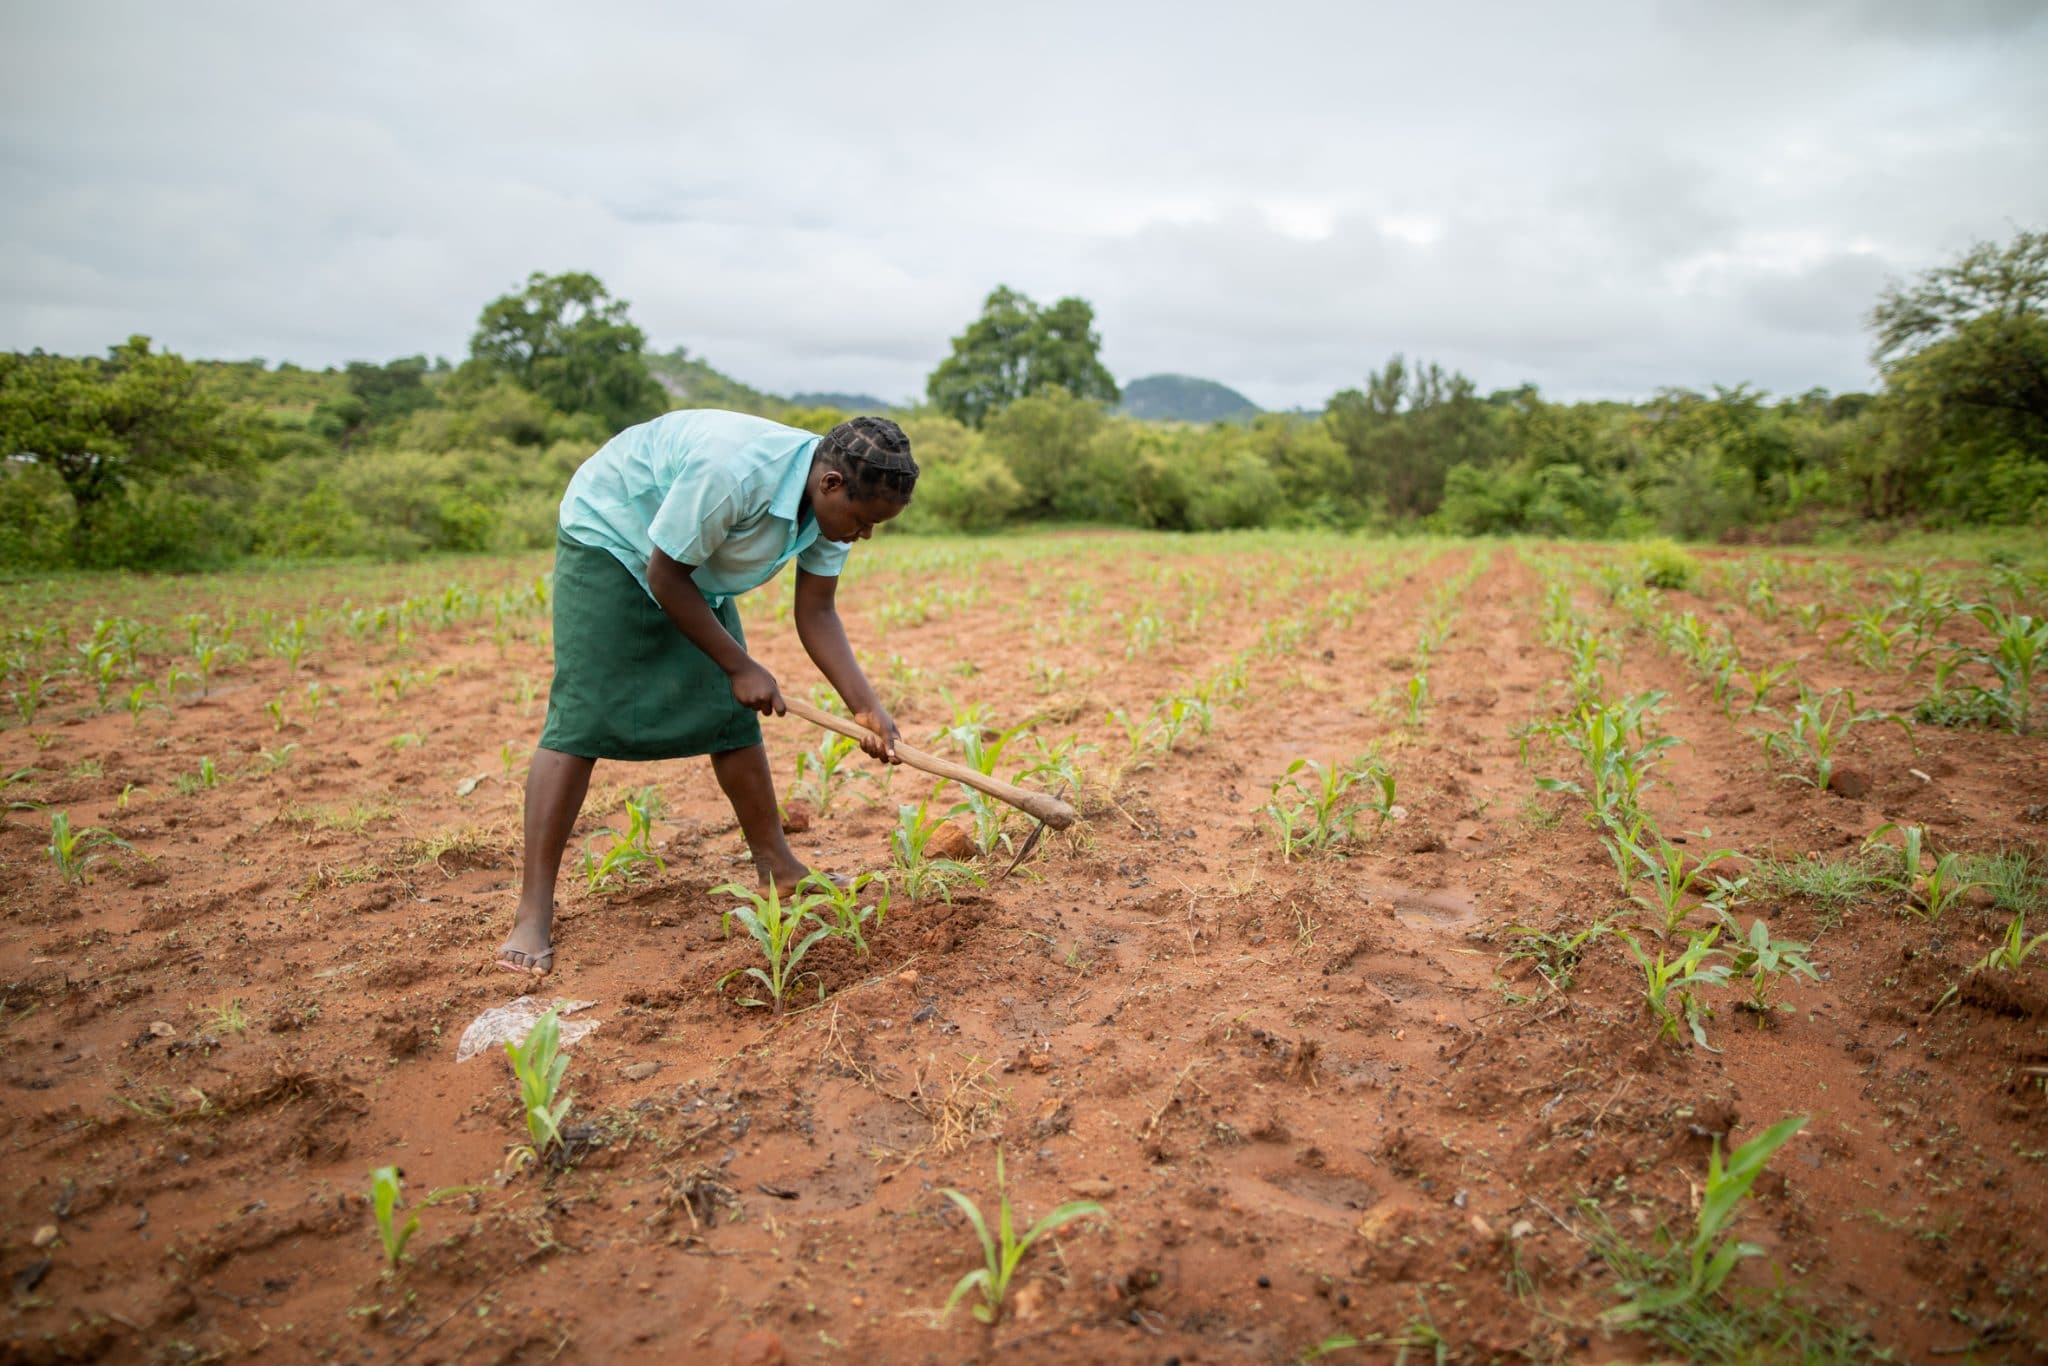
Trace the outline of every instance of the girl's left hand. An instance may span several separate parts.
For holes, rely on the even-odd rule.
[[[861,740],[861,749],[871,757],[893,764],[900,763],[895,747],[900,737],[897,725],[888,711],[877,704],[874,708],[858,711],[853,719],[874,734]]]

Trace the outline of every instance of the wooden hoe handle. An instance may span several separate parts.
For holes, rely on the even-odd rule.
[[[968,786],[1022,810],[1056,830],[1065,830],[1077,820],[1073,807],[1049,795],[1015,786],[953,761],[924,752],[899,740],[895,746],[896,755],[905,763],[924,772]],[[784,701],[789,713],[816,725],[856,740],[876,738],[867,728],[784,694]]]

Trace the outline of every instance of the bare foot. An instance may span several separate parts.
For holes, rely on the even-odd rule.
[[[518,917],[510,934],[498,951],[495,965],[502,969],[533,976],[543,976],[552,971],[554,953],[550,938],[551,916],[534,915]]]

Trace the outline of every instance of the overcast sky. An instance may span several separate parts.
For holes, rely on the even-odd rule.
[[[1485,390],[1532,380],[1555,397],[1641,396],[1667,385],[1753,382],[1775,393],[1871,387],[1863,318],[1883,285],[2048,220],[2048,8],[2037,0],[1871,0],[1573,4],[1085,3],[421,4],[9,2],[0,9],[0,348],[93,353],[137,331],[191,357],[288,359],[309,367],[422,352],[461,358],[481,306],[537,270],[595,272],[661,350],[680,345],[756,388],[861,390],[908,399],[998,282],[1045,302],[1074,293],[1094,304],[1106,362],[1120,381],[1163,370],[1221,379],[1266,407],[1317,405],[1398,351],[1463,369]]]

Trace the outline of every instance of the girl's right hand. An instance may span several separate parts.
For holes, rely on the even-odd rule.
[[[776,681],[771,673],[757,663],[750,663],[729,676],[733,697],[741,704],[764,715],[785,715],[787,710]]]

